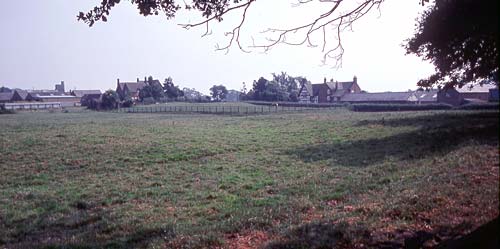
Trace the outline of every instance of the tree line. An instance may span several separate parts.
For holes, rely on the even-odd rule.
[[[228,91],[224,85],[214,85],[210,89],[211,95],[208,96],[198,91],[194,88],[189,88],[185,87],[181,89],[178,85],[175,85],[173,79],[170,77],[166,78],[163,83],[151,76],[149,76],[145,82],[145,86],[139,89],[137,99],[135,99],[131,96],[129,94],[121,95],[114,90],[108,90],[102,95],[100,99],[82,99],[82,106],[85,106],[91,109],[101,109],[105,110],[114,109],[121,107],[130,107],[138,102],[142,104],[149,104],[171,102],[202,102],[221,101],[225,99]]]
[[[82,99],[82,105],[92,109],[114,109],[120,107],[131,107],[137,102],[144,104],[150,104],[180,101],[178,102],[218,102],[227,100],[229,92],[227,88],[221,84],[214,84],[210,89],[210,97],[194,89],[185,87],[181,89],[178,85],[176,85],[171,77],[166,78],[163,83],[149,75],[145,82],[145,86],[138,91],[138,100],[134,100],[130,95],[121,96],[114,90],[109,90],[104,93],[100,99]],[[300,86],[309,81],[304,77],[300,76],[296,77],[289,75],[285,72],[273,73],[271,81],[261,76],[259,79],[254,81],[251,89],[247,90],[245,82],[239,92],[238,101],[272,101],[297,102]]]
[[[298,96],[301,85],[310,82],[304,77],[300,76],[296,77],[289,75],[285,72],[279,73],[273,73],[271,80],[261,77],[253,82],[252,88],[247,92],[245,82],[243,85],[240,96],[240,100],[268,101],[273,101],[296,102],[299,100]]]

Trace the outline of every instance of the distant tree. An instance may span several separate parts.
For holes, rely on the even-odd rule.
[[[139,99],[141,102],[146,98],[151,98],[153,95],[153,91],[151,86],[149,85],[147,85],[145,86],[139,90],[139,94],[138,95]]]
[[[120,103],[120,99],[117,93],[113,90],[107,90],[102,96],[102,101],[100,105],[102,109],[113,109],[118,108],[118,104]]]
[[[430,8],[426,10],[418,21],[418,26],[416,32],[406,45],[407,54],[414,54],[433,63],[437,72],[425,79],[419,81],[418,85],[422,87],[430,87],[435,84],[448,86],[461,85],[469,82],[490,79],[498,81],[499,75],[499,26],[498,22],[499,10],[499,0],[437,0]]]
[[[162,84],[157,80],[156,80],[151,76],[149,76],[146,82],[146,86],[139,90],[139,98],[142,102],[146,98],[152,98],[154,101],[158,101],[164,97],[164,93]]]
[[[91,95],[86,95],[82,97],[80,102],[81,106],[82,106],[86,107],[90,109],[97,109],[97,107],[95,106],[91,107],[92,103],[93,104],[99,103],[99,99],[97,96],[97,98]]]
[[[294,102],[298,102],[299,100],[298,95],[298,91],[293,91],[293,92],[289,94],[289,101]]]
[[[182,91],[184,94],[185,99],[186,101],[195,102],[200,102],[204,101],[204,94],[198,91],[194,88],[188,88],[186,87],[182,89]]]
[[[121,102],[121,107],[126,107],[124,108],[132,107],[134,103],[133,99],[128,95],[126,95]]]
[[[289,93],[298,89],[296,78],[289,75],[285,72],[281,72],[280,74],[273,73],[273,81],[277,82],[283,90]]]
[[[213,85],[210,89],[211,95],[215,101],[220,101],[226,98],[226,96],[228,93],[228,91],[225,86],[221,85]]]
[[[262,100],[267,101],[288,101],[289,94],[286,91],[278,82],[274,81],[269,81],[266,86],[265,90],[262,96]]]
[[[252,91],[251,89],[252,95],[249,96],[254,100],[264,100],[264,93],[269,82],[266,78],[262,77],[261,76],[258,80],[253,82],[253,88]]]
[[[166,96],[170,99],[172,100],[176,100],[179,97],[184,96],[184,95],[183,91],[180,90],[178,86],[175,86],[172,78],[170,77],[169,77],[165,79],[163,88]]]
[[[9,88],[3,86],[1,87],[0,88],[0,93],[5,93],[3,92],[9,93],[13,91]]]
[[[285,72],[278,73],[280,74],[273,73],[273,81],[278,83],[283,91],[287,92],[288,96],[283,100],[286,101],[294,101],[294,102],[298,101],[298,94],[299,86],[308,81],[305,77],[298,76],[300,77],[294,77],[289,75]],[[283,95],[283,93],[279,92],[280,95]]]
[[[248,100],[269,101],[298,101],[298,87],[301,82],[308,81],[302,77],[294,77],[287,75],[284,71],[279,74],[272,74],[274,80],[270,81],[263,77],[261,77],[253,83],[253,89],[250,90],[246,96]]]
[[[246,94],[247,93],[247,89],[246,84],[244,81],[242,84],[242,87],[240,91],[241,93]]]
[[[88,109],[97,110],[101,109],[101,101],[98,99],[90,98],[86,103],[85,105]]]

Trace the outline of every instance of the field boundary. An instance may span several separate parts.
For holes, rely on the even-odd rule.
[[[157,105],[153,106],[140,106],[125,108],[121,108],[111,111],[118,113],[192,113],[209,114],[232,115],[254,115],[276,113],[282,113],[299,112],[311,110],[317,110],[317,108],[311,107],[289,106],[279,105],[239,106],[221,106],[199,105],[186,106],[180,105]],[[330,108],[339,108],[339,106],[335,106]]]

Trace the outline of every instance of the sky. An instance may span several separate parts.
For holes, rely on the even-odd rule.
[[[298,0],[259,0],[249,8],[241,33],[241,43],[252,52],[246,53],[234,46],[228,51],[215,51],[216,45],[224,46],[230,40],[224,33],[231,30],[240,21],[241,13],[236,12],[226,17],[222,23],[210,23],[211,35],[203,37],[204,27],[185,30],[178,24],[200,21],[198,13],[181,13],[172,21],[160,15],[146,17],[139,15],[137,8],[126,0],[113,9],[106,23],[100,22],[90,27],[75,18],[80,11],[86,11],[99,4],[100,0],[26,0],[22,1],[0,1],[0,86],[27,89],[54,89],[54,84],[64,81],[67,89],[116,89],[117,77],[122,82],[129,82],[150,75],[162,81],[171,76],[177,86],[193,88],[205,93],[214,84],[223,84],[229,89],[240,90],[244,81],[249,89],[253,81],[262,76],[271,79],[271,73],[287,72],[290,76],[304,76],[313,83],[322,83],[324,78],[350,82],[355,74],[361,88],[369,92],[392,91],[404,91],[415,88],[418,80],[431,74],[434,70],[432,65],[412,55],[406,55],[402,45],[414,32],[416,19],[424,9],[417,1],[385,0],[379,11],[374,10],[354,24],[351,30],[342,32],[342,43],[345,50],[340,69],[335,67],[335,60],[330,60],[322,64],[321,34],[314,35],[313,40],[319,47],[279,45],[266,52],[248,48],[254,41],[260,45],[273,35],[261,32],[269,28],[287,28],[313,20],[333,4],[318,1],[298,7],[291,6]],[[327,46],[335,45],[335,32],[327,30]],[[297,34],[292,40],[302,37]]]

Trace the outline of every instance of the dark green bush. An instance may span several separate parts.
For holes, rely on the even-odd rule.
[[[368,103],[364,104],[353,104],[348,107],[350,110],[358,112],[374,112],[395,111],[407,111],[430,110],[447,110],[452,109],[452,106],[445,104],[371,104]]]
[[[467,104],[460,106],[459,106],[454,109],[463,110],[499,110],[499,103],[470,103],[472,104]]]

